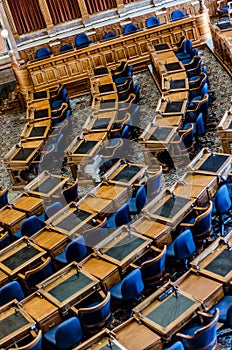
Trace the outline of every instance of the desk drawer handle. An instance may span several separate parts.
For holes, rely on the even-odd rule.
[[[48,325],[49,328],[51,328],[56,325],[55,324],[53,321],[53,323]]]

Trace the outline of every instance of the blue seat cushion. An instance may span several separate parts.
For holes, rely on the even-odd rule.
[[[136,198],[131,198],[128,203],[130,213],[135,213],[139,212],[137,210],[136,202]]]
[[[45,341],[46,339],[47,341],[55,346],[57,345],[56,343],[55,334],[58,326],[53,327],[49,332],[48,332],[44,334]]]
[[[174,241],[169,245],[167,247],[167,256],[171,257],[175,257],[174,246]]]
[[[59,254],[55,257],[55,260],[62,264],[67,264],[66,254],[65,250]]]
[[[220,309],[219,310],[219,322],[221,322],[226,323],[227,319],[227,314],[228,310],[232,304],[232,297],[231,295],[227,295],[218,303],[212,308],[210,309],[209,313],[213,314],[216,308]]]
[[[122,280],[121,282],[120,280],[120,282],[113,286],[110,290],[111,296],[119,300],[122,300],[123,298],[121,291]]]
[[[108,217],[107,222],[107,226],[105,227],[110,228],[115,228],[116,226],[115,220],[116,214],[117,213],[114,213]]]

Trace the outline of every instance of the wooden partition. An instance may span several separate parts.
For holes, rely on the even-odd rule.
[[[97,42],[92,44],[88,47],[60,54],[54,55],[47,59],[31,61],[26,64],[14,67],[14,71],[19,84],[19,92],[25,97],[28,90],[34,89],[38,91],[49,88],[55,87],[58,83],[62,82],[67,88],[72,87],[68,95],[73,96],[85,92],[89,87],[89,73],[91,68],[103,65],[111,67],[121,60],[126,60],[131,64],[139,68],[145,68],[150,59],[149,50],[152,45],[166,42],[172,44],[177,43],[181,35],[185,35],[187,38],[192,40],[195,45],[202,43],[209,38],[208,14],[207,11],[196,16],[190,16],[181,20],[160,25],[161,26],[141,30],[129,35],[122,35],[110,40]]]

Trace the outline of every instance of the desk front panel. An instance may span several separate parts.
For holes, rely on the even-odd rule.
[[[113,201],[114,205],[115,208],[118,209],[132,197],[132,187],[123,186],[119,184],[113,184],[105,182],[102,182],[101,184],[96,187],[95,186],[94,193],[95,195],[100,198],[109,200]]]
[[[11,205],[16,209],[24,212],[28,215],[26,216],[38,215],[42,214],[44,211],[44,203],[43,199],[32,196],[26,193],[23,193],[23,194],[15,198],[11,203]]]
[[[99,289],[99,285],[100,281],[91,275],[86,271],[79,269],[78,265],[73,263],[67,266],[39,284],[37,287],[39,288],[41,294],[48,300],[59,308],[63,314],[66,314],[70,307],[77,304],[87,297],[93,294]]]
[[[42,150],[44,143],[42,140],[36,140],[32,141],[22,141],[21,144],[18,144],[12,147],[10,151],[6,154],[3,160],[7,167],[14,169],[20,168],[27,167],[31,164],[31,162],[37,159],[39,155],[40,150]]]

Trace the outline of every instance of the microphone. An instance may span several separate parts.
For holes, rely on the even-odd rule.
[[[159,295],[158,299],[159,301],[163,301],[165,299],[174,291],[174,287],[173,286],[169,288],[165,291],[165,292],[160,295]]]

